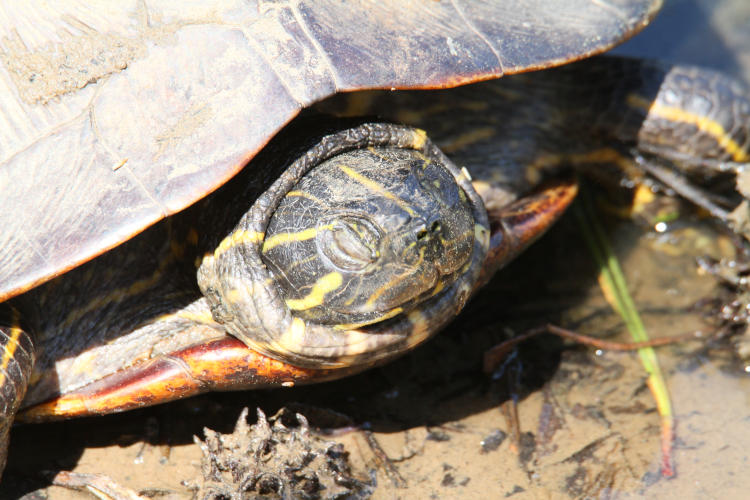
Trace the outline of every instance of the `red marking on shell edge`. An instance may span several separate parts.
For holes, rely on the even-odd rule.
[[[355,373],[362,368],[322,369],[318,370],[301,368],[265,356],[250,349],[237,339],[230,337],[225,337],[186,348],[170,355],[152,359],[106,377],[74,391],[22,410],[16,417],[17,422],[36,422],[113,413],[171,401],[215,390],[241,390],[258,388],[277,387],[330,380]]]
[[[545,184],[535,192],[500,210],[488,213],[491,230],[490,246],[481,275],[475,290],[482,286],[501,268],[542,235],[557,221],[577,195],[579,184],[572,178]]]

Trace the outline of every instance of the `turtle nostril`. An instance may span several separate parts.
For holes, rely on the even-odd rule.
[[[434,221],[430,224],[429,229],[424,226],[423,225],[416,234],[417,241],[422,241],[428,239],[432,235],[439,233],[441,230],[441,225],[439,221]]]

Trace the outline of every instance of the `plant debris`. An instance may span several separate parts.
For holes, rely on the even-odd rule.
[[[261,410],[257,409],[257,423],[249,425],[247,421],[247,407],[241,413],[232,434],[223,434],[204,428],[205,441],[194,438],[202,451],[202,480],[198,487],[197,498],[203,500],[298,499],[362,499],[370,497],[375,488],[375,482],[372,478],[366,481],[353,477],[349,463],[349,455],[341,444],[324,440],[311,432],[307,419],[298,413],[289,418],[291,413],[284,408],[268,420]]]

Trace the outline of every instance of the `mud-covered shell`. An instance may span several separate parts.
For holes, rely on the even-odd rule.
[[[0,301],[15,296],[123,242],[155,222],[194,203],[233,176],[286,123],[304,107],[336,92],[370,88],[439,88],[557,65],[604,51],[645,26],[661,6],[661,0],[534,0],[392,1],[204,2],[72,1],[53,4],[32,0],[0,10],[0,228]]]

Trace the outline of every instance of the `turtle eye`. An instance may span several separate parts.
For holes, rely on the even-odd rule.
[[[325,230],[320,232],[318,243],[322,252],[337,268],[348,271],[357,271],[362,270],[372,263],[376,261],[379,256],[380,233],[372,222],[365,218],[357,216],[347,215],[337,217],[325,224]]]

